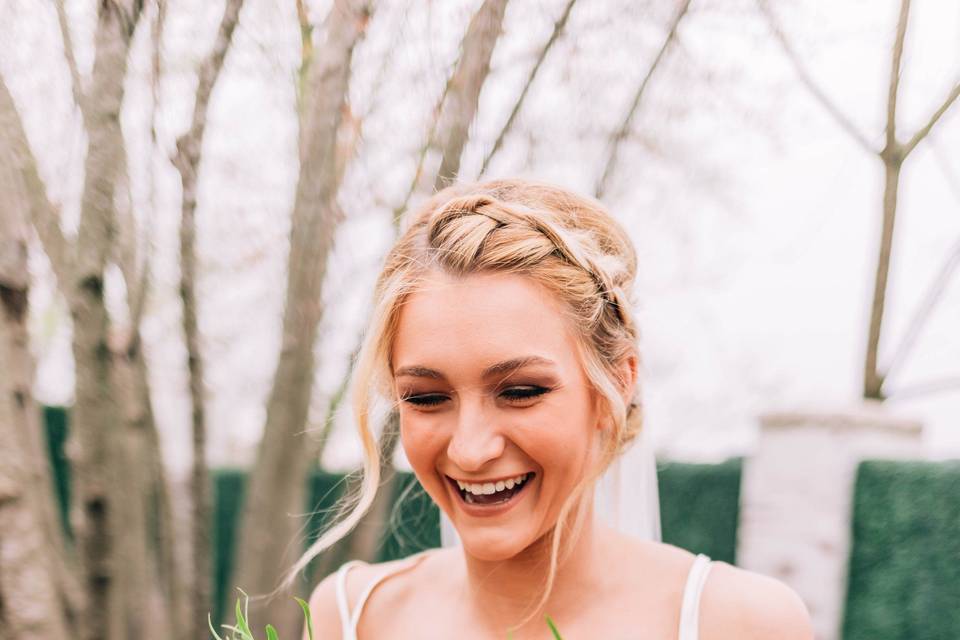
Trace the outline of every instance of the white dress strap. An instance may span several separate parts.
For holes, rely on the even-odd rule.
[[[365,604],[375,587],[387,578],[413,566],[414,562],[402,563],[376,577],[367,584],[361,594],[352,612],[347,598],[346,580],[347,574],[352,567],[368,563],[361,560],[352,560],[343,564],[339,569],[336,576],[336,597],[341,625],[341,634],[342,640],[357,640],[357,629],[360,617]],[[412,560],[422,558],[433,548],[408,556],[407,560]]]
[[[348,572],[352,567],[361,564],[365,562],[358,560],[353,560],[343,564],[337,572],[336,581],[336,597],[341,625],[341,636],[342,640],[356,640],[356,631],[357,623],[362,606],[362,602],[355,610],[357,621],[354,621],[354,615],[351,613],[347,598],[346,581],[346,577]]]
[[[678,640],[698,640],[699,632],[699,605],[701,596],[711,564],[711,559],[704,554],[698,554],[690,569],[684,591],[680,617],[680,624]]]

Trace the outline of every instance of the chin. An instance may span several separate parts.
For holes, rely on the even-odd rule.
[[[478,531],[458,531],[465,552],[476,559],[488,562],[495,562],[508,560],[516,556],[529,546],[530,541],[525,538],[521,539],[504,530],[486,532]]]

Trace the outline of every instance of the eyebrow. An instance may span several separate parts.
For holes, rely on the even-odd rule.
[[[555,361],[539,356],[522,356],[497,363],[484,369],[480,376],[485,379],[499,375],[507,375],[521,368],[532,365],[554,365]],[[394,377],[409,376],[444,380],[445,376],[440,371],[419,365],[400,367],[394,373]]]

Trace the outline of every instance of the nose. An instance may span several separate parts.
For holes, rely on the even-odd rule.
[[[451,462],[464,472],[473,473],[482,470],[487,463],[497,459],[504,453],[505,439],[496,423],[495,411],[486,411],[479,398],[462,401],[456,420],[453,433],[447,447],[447,455]]]

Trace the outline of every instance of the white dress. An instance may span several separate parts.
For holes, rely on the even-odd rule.
[[[703,554],[698,554],[689,571],[686,582],[681,605],[678,640],[698,640],[699,612],[699,604],[704,585],[712,562],[710,558]],[[365,563],[359,560],[354,560],[341,565],[336,577],[336,597],[342,628],[342,640],[357,640],[357,628],[364,605],[374,588],[382,581],[388,577],[412,565],[404,563],[373,579],[362,591],[358,601],[352,611],[349,605],[346,592],[346,577],[349,570],[354,566]]]

